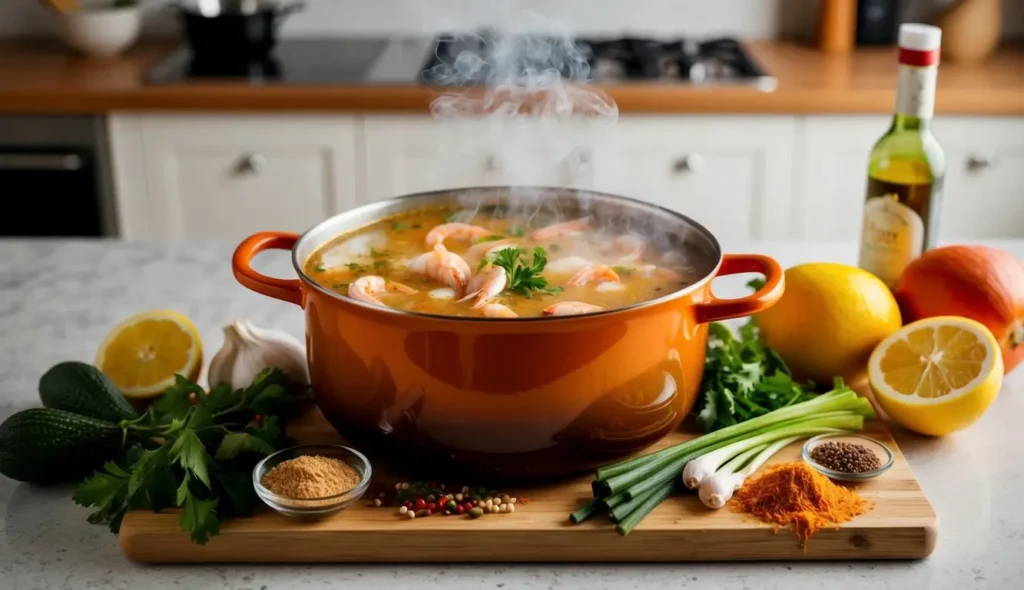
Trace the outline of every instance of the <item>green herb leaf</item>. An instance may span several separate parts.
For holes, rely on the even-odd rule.
[[[170,452],[175,461],[187,470],[208,487],[210,486],[210,482],[207,469],[208,456],[204,446],[194,430],[184,430],[173,443]]]
[[[163,418],[184,418],[192,407],[188,396],[193,393],[206,395],[201,387],[189,381],[180,375],[175,375],[175,385],[170,387],[153,403],[152,408],[157,415]]]
[[[391,225],[393,230],[398,231],[402,231],[410,228],[408,225],[399,221],[393,221]]]
[[[274,452],[275,448],[263,439],[244,432],[239,433],[232,433],[225,436],[216,452],[215,459],[220,460],[231,459],[244,452],[254,452],[265,456]]]
[[[127,502],[129,495],[129,482],[130,474],[113,461],[109,461],[104,464],[103,469],[95,473],[76,487],[73,493],[73,502],[85,507],[93,507],[97,509],[87,518],[90,523],[108,523],[113,532],[118,532],[121,520],[128,507]]]
[[[542,275],[547,263],[546,251],[540,247],[534,247],[532,254],[532,259],[527,262],[520,248],[504,248],[491,255],[486,261],[504,269],[507,276],[506,290],[530,297],[534,294],[552,294],[561,292],[562,287],[549,287],[547,281]]]
[[[188,493],[184,502],[182,514],[180,520],[180,528],[189,534],[193,541],[200,545],[205,545],[210,537],[219,533],[219,521],[216,514],[217,500],[200,500],[190,493]]]
[[[760,290],[766,284],[764,279],[757,278],[759,279],[753,279],[749,281],[746,285],[750,288],[755,291]]]
[[[251,484],[252,469],[261,457],[290,443],[282,431],[283,420],[295,415],[309,397],[308,385],[294,382],[278,369],[267,369],[259,374],[247,388],[233,392],[227,384],[215,386],[208,394],[199,386],[180,377],[139,419],[122,425],[129,443],[117,461],[111,461],[74,489],[76,503],[95,508],[88,522],[107,524],[117,533],[126,510],[149,509],[157,511],[174,506],[182,507],[181,527],[198,543],[205,543],[210,536],[219,533],[219,520],[251,514],[257,498]]]
[[[793,381],[787,366],[778,354],[761,342],[756,323],[752,319],[740,327],[737,337],[725,324],[717,323],[710,324],[704,376],[694,411],[697,423],[706,433],[762,415],[777,409],[814,398],[813,384],[800,384]]]
[[[379,251],[371,247],[370,250],[370,256],[373,258],[385,258],[389,256],[389,252],[387,250]]]
[[[511,236],[518,238],[525,236],[525,230],[521,226],[517,225],[510,226],[509,232]]]
[[[492,235],[485,236],[477,239],[474,243],[478,244],[483,243],[497,241],[505,239],[505,236],[498,234],[490,234]]]
[[[321,265],[319,265],[314,268],[315,272],[320,273],[325,272],[326,268]]]

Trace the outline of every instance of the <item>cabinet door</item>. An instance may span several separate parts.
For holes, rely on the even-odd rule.
[[[259,230],[303,231],[327,216],[355,205],[354,126],[350,119],[264,116],[232,117],[212,116],[142,116],[113,125],[115,170],[118,180],[123,236],[130,238],[239,238]]]
[[[791,117],[659,117],[623,116],[606,139],[596,149],[592,164],[592,188],[642,199],[684,213],[704,225],[725,243],[753,240],[787,238],[790,231],[792,160],[795,120]]]
[[[365,162],[365,201],[372,201],[410,193],[460,187],[503,185],[536,185],[585,186],[589,178],[589,151],[585,149],[594,133],[601,132],[583,123],[530,119],[516,120],[492,118],[476,118],[461,120],[437,120],[422,115],[366,117],[363,121],[362,133]]]
[[[859,240],[867,187],[868,161],[872,147],[885,132],[890,122],[887,116],[816,116],[803,118],[798,125],[798,146],[796,163],[795,236],[809,240]]]
[[[963,117],[936,120],[935,133],[945,149],[947,160],[947,172],[942,204],[939,235],[945,242],[966,239],[1024,238],[1024,118]]]

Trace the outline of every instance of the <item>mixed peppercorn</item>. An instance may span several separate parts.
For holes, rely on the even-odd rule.
[[[467,515],[471,518],[477,518],[486,514],[513,513],[519,499],[484,487],[473,488],[466,486],[448,488],[444,483],[415,481],[396,483],[394,493],[382,492],[370,503],[375,507],[397,507],[399,515],[409,519],[438,515],[447,516]]]

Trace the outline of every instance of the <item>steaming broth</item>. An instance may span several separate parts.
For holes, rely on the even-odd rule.
[[[318,284],[352,298],[397,309],[440,315],[486,317],[535,317],[545,315],[570,315],[624,307],[665,295],[693,283],[692,270],[678,265],[677,254],[654,252],[638,234],[614,234],[590,228],[586,218],[555,225],[532,220],[510,219],[479,213],[462,222],[452,210],[440,209],[406,213],[336,237],[311,255],[305,262],[304,272]],[[478,291],[470,300],[458,301],[461,297]],[[441,246],[432,245],[440,239]]]

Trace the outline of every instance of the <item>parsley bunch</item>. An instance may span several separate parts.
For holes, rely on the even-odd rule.
[[[205,544],[210,537],[219,533],[220,522],[231,518],[251,515],[257,499],[251,482],[253,466],[263,457],[289,444],[283,433],[284,421],[294,416],[307,398],[306,386],[291,381],[279,369],[267,369],[259,374],[249,387],[235,391],[225,383],[208,391],[181,377],[139,419],[122,422],[126,444],[123,456],[110,462],[75,488],[73,498],[79,505],[95,508],[88,522],[106,524],[116,533],[126,512],[135,509],[161,510],[172,507],[182,508],[180,527],[198,544]]]
[[[762,343],[755,322],[751,319],[739,329],[739,338],[735,336],[727,325],[720,323],[710,324],[704,374],[695,408],[696,420],[705,433],[710,432],[766,414],[774,410],[814,398],[813,384],[802,385],[794,381],[784,360],[773,350]]]
[[[482,267],[489,263],[504,269],[507,276],[506,290],[530,297],[535,293],[544,294],[554,294],[562,291],[561,287],[549,287],[547,281],[542,275],[547,263],[546,251],[540,247],[534,247],[531,260],[527,261],[521,249],[517,248],[506,248],[499,250],[480,263]]]

